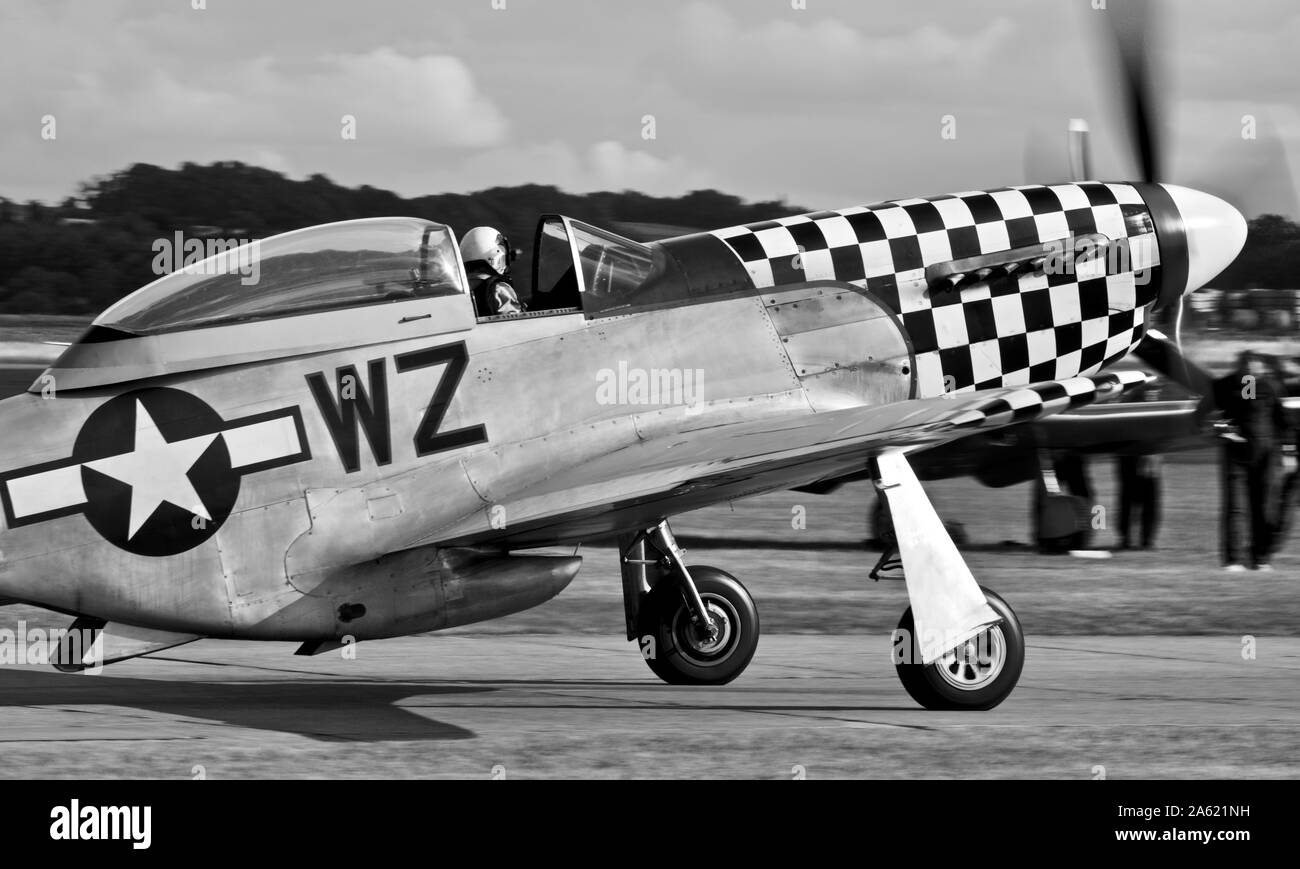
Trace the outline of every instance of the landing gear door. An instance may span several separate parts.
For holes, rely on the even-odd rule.
[[[581,309],[581,299],[585,289],[572,229],[568,218],[553,214],[544,216],[539,220],[534,246],[532,310]]]

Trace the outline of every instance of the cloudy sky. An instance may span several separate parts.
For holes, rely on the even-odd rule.
[[[662,195],[713,186],[752,199],[781,197],[814,208],[1063,177],[1065,125],[1073,115],[1090,119],[1097,176],[1134,178],[1115,95],[1110,48],[1098,38],[1099,0],[878,0],[346,0],[5,0],[0,12],[0,196],[57,200],[74,192],[78,181],[141,161],[173,166],[183,161],[243,160],[301,177],[319,172],[347,185],[370,184],[410,195],[538,181],[577,191],[632,188]],[[1278,170],[1300,164],[1300,85],[1294,51],[1300,43],[1300,6],[1291,0],[1180,0],[1160,8],[1167,180],[1225,193],[1248,213],[1298,211],[1293,184]],[[1253,116],[1259,138],[1242,138],[1244,115]],[[355,117],[355,140],[342,136],[344,115]],[[44,117],[54,116],[56,139],[42,138]],[[956,138],[940,135],[951,114]]]

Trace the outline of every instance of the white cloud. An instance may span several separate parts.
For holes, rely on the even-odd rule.
[[[666,159],[658,157],[645,151],[630,149],[615,141],[604,141],[591,146],[586,157],[591,177],[591,189],[621,190],[632,189],[659,194],[674,194],[708,186],[708,173],[691,169],[685,160],[678,156]]]
[[[219,64],[157,61],[155,46],[130,27],[120,26],[116,41],[76,38],[75,64],[51,63],[36,46],[57,35],[57,44],[67,44],[75,25],[38,16],[26,22],[32,47],[23,52],[11,33],[0,46],[0,78],[28,81],[30,86],[0,90],[0,145],[10,166],[25,166],[24,176],[6,178],[0,196],[49,196],[51,188],[71,194],[77,182],[139,161],[173,165],[181,161],[244,160],[286,172],[326,170],[366,162],[383,170],[388,158],[416,165],[431,159],[431,152],[495,147],[505,140],[510,127],[502,110],[479,86],[464,60],[448,54],[410,54],[386,47],[355,53],[338,53],[299,63],[264,55],[227,57]],[[54,115],[58,134],[54,142],[41,139],[41,117]],[[343,115],[356,117],[357,141],[345,141],[341,135]]]
[[[301,79],[279,79],[274,83],[282,101],[301,100],[305,109],[325,112],[331,109],[347,111],[360,119],[371,117],[379,135],[392,142],[423,144],[430,147],[478,147],[495,145],[504,138],[508,124],[496,105],[478,90],[470,70],[459,58],[448,56],[405,57],[385,47],[363,54],[326,58],[324,72]]]
[[[508,126],[499,108],[476,87],[472,74],[460,59],[448,56],[405,56],[382,47],[365,54],[327,56],[304,70],[289,68],[266,56],[233,63],[218,80],[184,80],[173,72],[154,69],[118,87],[104,87],[96,74],[82,73],[68,88],[44,98],[45,111],[67,119],[69,130],[95,130],[100,146],[116,138],[137,145],[137,138],[176,138],[279,143],[338,137],[343,114],[356,116],[359,136],[381,137],[393,145],[421,145],[427,147],[478,147],[494,145],[503,140]]]
[[[709,171],[696,167],[679,155],[664,157],[611,140],[599,141],[582,150],[557,140],[539,144],[502,147],[477,153],[450,169],[441,169],[432,164],[428,174],[398,182],[398,189],[407,188],[411,193],[438,190],[468,191],[490,187],[532,183],[555,186],[571,192],[634,189],[654,195],[674,195],[715,185],[716,181]]]
[[[681,12],[679,24],[684,42],[684,63],[675,66],[674,75],[694,95],[749,94],[746,108],[763,111],[763,95],[786,97],[794,95],[811,104],[846,97],[879,100],[921,90],[940,82],[946,87],[965,86],[1016,30],[1008,18],[993,18],[974,31],[954,33],[930,23],[902,33],[868,34],[827,15],[774,19],[750,26],[716,5],[696,2]]]

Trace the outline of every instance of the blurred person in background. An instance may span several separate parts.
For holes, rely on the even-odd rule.
[[[1143,550],[1153,548],[1160,517],[1160,483],[1161,457],[1157,455],[1132,455],[1122,454],[1117,457],[1118,483],[1120,505],[1119,528],[1121,550],[1133,548],[1133,526],[1137,525],[1139,545]]]
[[[1282,400],[1286,392],[1276,367],[1269,364],[1262,354],[1248,350],[1242,353],[1234,370],[1213,382],[1212,390],[1202,399],[1202,412],[1217,408],[1224,415],[1219,427],[1221,447],[1221,553],[1227,571],[1244,571],[1247,566],[1264,571],[1272,570],[1270,562],[1277,530],[1282,486],[1282,446],[1291,436]]]
[[[1300,433],[1299,414],[1294,410],[1284,410],[1286,430],[1281,452],[1281,478],[1278,495],[1273,543],[1273,552],[1277,551],[1285,541],[1290,529],[1295,505],[1300,498]],[[1285,396],[1300,395],[1300,359],[1280,359],[1277,371],[1282,378]]]

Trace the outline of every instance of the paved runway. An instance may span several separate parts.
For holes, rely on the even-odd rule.
[[[291,644],[206,641],[106,668],[101,676],[65,675],[34,667],[0,667],[0,767],[6,777],[505,777],[990,777],[1300,776],[1300,639],[1260,637],[1252,660],[1243,657],[1240,637],[1044,637],[1032,642],[1021,685],[1004,705],[988,713],[934,713],[918,709],[898,685],[888,658],[887,636],[764,636],[754,663],[738,681],[722,688],[675,688],[657,683],[631,645],[617,638],[457,633],[360,644],[352,661],[334,653],[313,658],[293,657]]]

